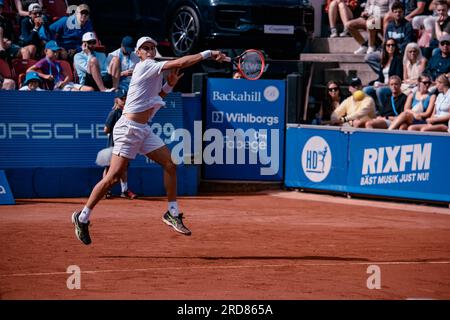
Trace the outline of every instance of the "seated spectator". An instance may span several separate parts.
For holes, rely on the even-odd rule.
[[[76,53],[81,51],[82,38],[83,34],[93,31],[92,23],[89,19],[90,11],[89,7],[85,3],[78,6],[75,14],[70,16],[63,17],[52,24],[49,27],[57,42],[63,49],[61,53],[61,59],[65,60],[69,59],[70,60]]]
[[[14,43],[15,39],[13,24],[8,18],[3,15],[4,1],[0,0],[0,58],[4,59],[9,60],[16,58],[30,59],[34,54],[28,50],[30,48],[22,48],[18,45]]]
[[[358,6],[358,0],[328,0],[325,10],[328,14],[329,22],[331,33],[330,38],[334,38],[339,36],[344,37],[351,36],[345,26],[349,21],[349,20],[353,19],[353,15],[352,11],[354,11]],[[336,26],[338,17],[339,15],[341,20],[344,25],[344,29],[339,35]]]
[[[384,103],[378,113],[378,116],[374,119],[366,122],[365,127],[371,129],[387,129],[395,118],[404,111],[404,107],[407,99],[407,96],[401,92],[401,79],[396,75],[389,77],[389,85],[391,93],[389,100]]]
[[[382,32],[382,22],[384,17],[388,12],[394,1],[392,0],[367,0],[364,10],[359,18],[351,20],[345,25],[346,28],[357,42],[360,44],[360,48],[353,53],[357,54],[362,54],[374,52],[376,49],[376,40],[378,32]],[[361,29],[368,31],[369,35],[368,44],[369,50],[365,41],[359,31]]]
[[[430,74],[434,82],[439,74],[445,74],[450,72],[450,35],[444,34],[446,35],[441,36],[439,40],[439,50],[432,56],[427,65],[426,72]]]
[[[408,95],[412,89],[417,86],[419,77],[425,69],[426,65],[426,59],[422,57],[421,51],[417,43],[411,41],[406,47],[405,52],[403,56],[403,73],[402,92]]]
[[[406,101],[404,110],[390,125],[388,129],[392,130],[396,129],[405,130],[411,125],[416,124],[426,124],[425,120],[430,117],[434,109],[434,104],[436,99],[436,95],[432,95],[427,91],[432,83],[431,77],[423,73],[419,78],[419,85],[417,91],[410,93]]]
[[[56,42],[52,40],[47,43],[45,47],[45,57],[29,68],[27,71],[36,71],[40,78],[44,79],[43,82],[42,87],[48,90],[80,91],[94,91],[93,87],[84,86],[80,84],[76,84],[72,82],[69,82],[70,78],[70,75],[66,74],[65,71],[57,60],[57,54],[61,49]]]
[[[362,81],[358,78],[353,78],[350,83],[349,90],[352,95],[344,100],[333,112],[331,115],[331,122],[336,125],[347,125],[355,127],[364,127],[364,124],[371,119],[375,118],[375,104],[373,100],[370,96],[364,94],[362,90]]]
[[[130,83],[132,74],[135,66],[140,60],[134,51],[134,43],[133,37],[127,36],[122,39],[121,47],[108,55],[108,64],[112,74],[120,73],[119,88],[127,91]]]
[[[320,110],[318,115],[316,115],[316,120],[312,123],[317,125],[324,124],[331,124],[331,116],[335,109],[337,109],[342,102],[346,98],[343,93],[339,84],[336,81],[332,80],[327,83],[325,97],[321,104]]]
[[[113,91],[117,89],[119,84],[120,73],[119,68],[112,70],[108,67],[106,55],[103,53],[94,51],[95,45],[97,41],[95,34],[92,32],[88,32],[83,35],[82,40],[83,41],[82,48],[82,52],[77,53],[74,58],[74,63],[76,71],[78,75],[80,84],[92,87],[96,91]]]
[[[47,40],[46,36],[44,39],[41,35],[49,35],[48,27],[46,19],[42,14],[42,8],[36,3],[34,3],[29,6],[29,17],[24,18],[21,22],[21,26],[20,45],[23,47],[29,48],[30,53],[32,54],[31,58],[35,58],[34,57],[37,51],[39,57],[43,48],[43,43]]]
[[[450,82],[446,75],[439,75],[436,81],[437,89],[439,93],[436,99],[434,110],[432,116],[426,119],[426,124],[411,125],[407,130],[418,131],[434,131],[447,132],[449,128],[447,125],[450,119]]]
[[[20,17],[21,17],[25,18],[29,16],[29,10],[28,10],[31,4],[38,4],[42,9],[43,7],[43,1],[41,0],[14,0],[15,6]]]
[[[38,76],[37,72],[31,71],[27,72],[24,84],[23,85],[19,90],[20,91],[44,91],[40,87],[41,82],[41,78]]]
[[[395,75],[403,79],[403,63],[402,58],[399,53],[399,49],[397,43],[395,39],[389,38],[385,43],[384,41],[382,56],[381,60],[380,71],[378,74],[378,79],[374,82],[373,86],[368,86],[364,88],[364,92],[372,97],[376,103],[379,108],[385,105],[389,96],[391,95],[389,84],[389,80],[391,76]]]
[[[401,2],[395,1],[391,8],[393,17],[393,21],[389,22],[386,29],[384,39],[385,43],[389,39],[395,39],[399,47],[399,51],[400,55],[403,55],[406,45],[414,40],[414,36],[412,27],[410,23],[404,18],[403,6]],[[365,62],[378,74],[380,70],[381,53],[379,51],[375,51],[371,53],[368,53],[365,57]]]
[[[15,90],[15,83],[13,79],[5,78],[0,74],[0,90]]]

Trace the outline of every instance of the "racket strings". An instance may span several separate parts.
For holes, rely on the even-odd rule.
[[[263,70],[264,66],[264,62],[262,58],[259,53],[253,52],[248,52],[241,57],[240,63],[240,67],[242,71],[247,77],[252,78],[256,78],[260,76]]]

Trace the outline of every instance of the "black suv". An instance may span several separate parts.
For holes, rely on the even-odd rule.
[[[172,54],[179,56],[196,52],[207,47],[216,48],[251,48],[262,49],[268,52],[280,51],[286,55],[296,55],[302,50],[314,27],[314,10],[308,0],[146,0],[87,0],[83,1],[69,1],[70,4],[87,3],[91,9],[91,18],[96,32],[101,40],[108,50],[114,49],[120,46],[121,38],[127,34],[137,38],[146,34],[158,40],[160,52],[164,54]]]

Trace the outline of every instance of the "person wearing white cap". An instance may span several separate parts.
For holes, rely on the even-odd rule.
[[[109,68],[107,58],[105,54],[101,52],[94,51],[97,40],[96,35],[92,32],[86,32],[82,38],[83,43],[82,46],[82,51],[74,55],[74,65],[79,78],[79,83],[86,86],[92,87],[96,91],[108,92],[117,89],[119,85],[120,74],[120,70],[117,65],[111,64]]]
[[[72,218],[77,238],[83,243],[87,245],[91,243],[88,227],[91,211],[113,185],[118,182],[129,161],[135,158],[137,154],[143,154],[163,167],[164,173],[164,182],[168,199],[168,210],[163,216],[163,222],[174,228],[178,232],[184,235],[191,235],[191,231],[183,224],[183,216],[179,211],[176,199],[177,185],[176,166],[172,160],[170,151],[158,135],[154,134],[148,124],[159,109],[166,104],[162,99],[173,87],[181,76],[179,70],[193,65],[207,59],[212,59],[219,62],[225,61],[227,57],[219,51],[207,50],[197,54],[185,56],[171,61],[156,62],[155,59],[157,42],[149,37],[142,37],[137,42],[135,50],[141,61],[136,64],[130,83],[127,99],[122,116],[116,124],[113,131],[114,147],[109,170],[107,174],[94,188],[84,208],[73,213]],[[163,71],[169,71],[168,82],[163,87]]]
[[[16,0],[14,1],[17,11],[21,17],[25,17],[29,16],[29,11],[30,5],[35,4],[37,4],[41,7],[39,8],[43,8],[43,1],[41,0]]]
[[[47,19],[42,12],[42,7],[37,3],[30,4],[28,9],[29,13],[29,17],[24,17],[21,22],[21,33],[19,38],[21,46],[27,48],[31,53],[31,58],[34,58],[36,52],[41,52],[44,45],[44,41],[48,41],[48,37],[49,33]]]

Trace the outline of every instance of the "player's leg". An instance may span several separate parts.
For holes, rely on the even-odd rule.
[[[82,242],[87,245],[91,243],[91,239],[89,233],[89,219],[91,212],[97,203],[101,200],[108,190],[112,188],[113,185],[119,181],[124,169],[126,170],[129,159],[113,154],[111,160],[110,167],[105,177],[99,182],[97,184],[92,191],[88,200],[83,210],[74,212],[72,216],[72,221],[75,226],[75,232],[78,239]]]
[[[162,166],[164,171],[164,183],[168,199],[168,209],[163,217],[163,221],[167,224],[171,226],[177,231],[185,235],[191,235],[191,231],[182,223],[183,215],[179,213],[178,206],[176,199],[177,195],[177,183],[176,166],[172,160],[170,151],[165,145],[146,154],[148,158],[154,161]]]

